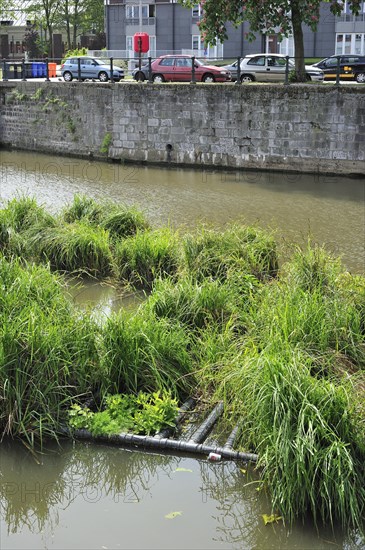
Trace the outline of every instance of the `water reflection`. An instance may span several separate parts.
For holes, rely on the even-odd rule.
[[[145,293],[142,291],[132,291],[128,289],[120,287],[116,287],[112,282],[100,282],[96,280],[85,278],[71,278],[66,281],[67,289],[66,295],[72,302],[76,304],[84,311],[89,311],[92,317],[97,321],[101,323],[113,313],[118,311],[122,308],[127,311],[135,309],[145,298]]]
[[[239,549],[315,548],[319,550],[331,547],[351,549],[360,548],[363,541],[355,537],[344,540],[340,534],[321,529],[320,536],[310,524],[295,526],[290,535],[282,523],[264,526],[261,514],[270,513],[270,504],[263,491],[257,492],[256,474],[244,465],[227,461],[211,463],[203,459],[146,453],[112,447],[65,442],[62,449],[50,447],[37,460],[21,446],[2,443],[0,489],[1,517],[1,548],[103,548],[193,548],[212,549],[216,548]],[[172,512],[180,512],[173,520],[165,518]]]

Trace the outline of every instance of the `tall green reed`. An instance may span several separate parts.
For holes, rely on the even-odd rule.
[[[167,319],[158,319],[148,312],[131,314],[121,312],[111,316],[107,321],[103,329],[103,341],[102,366],[106,373],[106,386],[103,391],[126,393],[130,392],[135,393],[141,390],[150,392],[168,390],[173,392],[177,396],[184,397],[192,391],[194,381],[192,375],[193,366],[189,348],[191,338],[182,326]]]
[[[74,273],[77,272],[100,277],[111,276],[113,269],[113,258],[110,248],[109,235],[107,231],[101,228],[95,227],[80,222],[76,222],[71,224],[61,225],[39,231],[33,238],[31,243],[41,260],[49,262],[53,269]]]
[[[257,228],[235,224],[230,224],[222,231],[216,230],[201,226],[196,233],[185,236],[183,240],[184,263],[188,272],[199,280],[206,278],[223,281],[227,278],[228,272],[232,269],[241,269],[244,273],[254,275],[257,279],[262,280],[276,275],[278,265],[276,245],[273,236]]]
[[[108,201],[98,201],[84,195],[75,195],[72,204],[65,207],[61,215],[62,219],[68,223],[73,223],[79,221],[84,223],[88,223],[94,227],[99,226],[109,231],[109,234],[114,238],[124,238],[135,234],[139,230],[145,230],[149,228],[149,224],[146,219],[143,213],[134,206],[128,206]]]
[[[64,296],[60,279],[54,276],[45,267],[22,266],[19,260],[10,263],[0,257],[0,282],[2,290],[0,302],[0,396],[2,404],[0,414],[0,430],[3,435],[22,436],[32,444],[36,438],[43,438],[50,435],[55,437],[66,408],[73,396],[92,391],[99,385],[101,378],[96,342],[98,330],[92,321],[73,309],[70,303]]]
[[[138,231],[136,235],[132,237],[120,240],[115,247],[115,260],[120,280],[141,288],[150,289],[155,279],[173,276],[178,272],[179,264],[179,242],[177,233],[168,228],[147,231]]]

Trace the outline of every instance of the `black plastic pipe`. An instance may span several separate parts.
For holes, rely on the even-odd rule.
[[[236,437],[238,433],[239,428],[238,424],[232,431],[227,440],[224,446],[224,448],[231,449],[233,448]]]
[[[72,431],[65,429],[64,433],[72,436],[78,439],[91,440],[97,442],[101,442],[118,445],[133,446],[141,448],[158,450],[162,451],[167,450],[178,452],[203,455],[207,456],[211,453],[219,455],[222,459],[237,460],[241,460],[247,462],[257,462],[258,458],[257,454],[236,451],[222,447],[217,447],[195,443],[190,441],[174,440],[166,438],[158,438],[151,436],[147,436],[124,433],[118,435],[102,436],[94,437],[89,431],[84,429]]]
[[[217,419],[220,417],[223,412],[224,407],[223,402],[219,402],[210,414],[202,424],[198,428],[193,434],[189,441],[189,442],[194,443],[200,443],[205,440],[212,428]]]
[[[195,405],[196,401],[195,399],[190,397],[180,408],[177,416],[175,420],[175,427],[168,427],[155,434],[155,436],[153,437],[160,438],[166,438],[170,436],[174,431],[175,429],[182,420],[184,417],[187,411],[191,410]]]

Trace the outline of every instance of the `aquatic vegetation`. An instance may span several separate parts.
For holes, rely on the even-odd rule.
[[[37,250],[40,259],[45,262],[49,262],[52,268],[61,271],[72,273],[78,272],[93,276],[104,277],[111,275],[112,271],[113,258],[111,253],[108,232],[101,228],[93,227],[87,224],[81,222],[75,223],[55,227],[47,228],[38,232],[31,240],[32,247]]]
[[[69,420],[74,427],[85,427],[95,434],[110,434],[125,430],[153,433],[162,403],[149,401],[151,393],[181,401],[194,392],[212,403],[223,399],[227,418],[234,423],[242,421],[239,438],[240,449],[258,452],[261,484],[271,494],[274,513],[278,512],[289,523],[310,513],[315,521],[363,528],[365,506],[365,277],[347,274],[338,258],[331,257],[324,249],[309,242],[306,248],[293,247],[291,257],[280,267],[274,235],[260,229],[233,224],[220,231],[203,227],[182,237],[170,228],[152,230],[138,211],[119,206],[106,208],[92,199],[75,196],[74,203],[57,218],[48,215],[30,199],[10,203],[0,213],[0,243],[4,256],[0,256],[0,427],[2,434],[21,435],[32,442],[34,438],[55,435],[73,400]],[[48,268],[25,264],[25,258],[48,263],[55,270],[114,278],[119,284],[147,290],[150,296],[135,311],[112,314],[101,327],[96,325],[85,315],[75,311],[63,296],[61,276],[52,276]],[[129,418],[130,397],[119,397],[124,393],[148,402],[150,415]],[[94,399],[92,411],[85,408],[85,395]]]
[[[167,318],[175,320],[191,328],[203,328],[213,324],[220,324],[226,321],[235,313],[238,317],[238,312],[232,290],[228,285],[223,285],[216,281],[205,280],[200,284],[187,277],[181,278],[176,281],[169,279],[155,281],[154,287],[145,306],[149,308],[158,318]]]
[[[69,424],[71,428],[78,429],[84,428],[90,431],[92,435],[111,435],[125,432],[129,432],[146,435],[154,434],[167,427],[174,427],[178,411],[178,401],[165,391],[150,393],[140,392],[136,394],[118,394],[106,396],[104,410],[93,412],[87,408],[83,408],[74,403],[69,410]]]
[[[62,219],[67,223],[73,223],[77,221],[81,221],[89,224],[95,227],[99,226],[107,230],[112,237],[124,238],[136,234],[138,230],[144,230],[149,228],[149,224],[146,219],[143,213],[133,206],[127,206],[113,203],[109,201],[99,202],[91,198],[84,195],[75,195],[72,204],[66,207],[61,214]]]
[[[257,279],[262,280],[275,276],[278,268],[277,249],[274,237],[267,232],[257,228],[232,224],[222,231],[207,228],[203,226],[195,233],[184,237],[183,243],[184,259],[187,271],[199,281],[209,278],[223,282],[227,279],[229,271],[238,270],[244,273],[254,275]]]
[[[44,207],[38,205],[35,199],[30,197],[22,196],[20,198],[9,200],[4,209],[0,210],[0,250],[9,257],[14,255],[29,259],[32,257],[33,251],[29,243],[29,239],[33,234],[46,227],[53,227],[56,223],[55,218],[46,211]]]
[[[64,409],[72,398],[81,393],[87,393],[100,384],[100,374],[98,370],[98,357],[96,348],[97,328],[89,318],[81,316],[79,312],[72,309],[71,305],[64,295],[60,278],[52,274],[45,267],[21,265],[20,260],[14,260],[10,263],[0,257],[0,286],[2,290],[0,300],[0,430],[2,435],[21,436],[33,444],[35,439],[44,439],[49,436],[55,437],[64,414]]]
[[[122,238],[129,237],[136,234],[137,232],[149,229],[149,225],[144,216],[139,210],[133,207],[126,207],[118,206],[118,208],[114,208],[107,214],[105,216],[101,223],[102,227],[109,231],[110,236],[114,238]]]
[[[179,267],[179,242],[178,235],[168,228],[162,229],[147,231],[138,231],[135,236],[121,240],[115,245],[115,260],[120,280],[141,288],[150,289],[155,279],[176,275]]]
[[[193,362],[188,350],[190,338],[188,334],[178,323],[174,323],[166,319],[158,319],[152,315],[146,314],[126,314],[121,312],[110,316],[103,328],[103,342],[102,364],[106,374],[106,380],[109,385],[103,391],[124,393],[128,392],[135,393],[141,390],[150,392],[168,390],[183,399],[191,390],[193,380],[191,374]]]
[[[365,489],[365,473],[362,465],[365,458],[365,443],[364,436],[365,414],[364,407],[360,405],[364,398],[363,377],[359,376],[365,369],[364,354],[365,331],[362,321],[364,302],[363,284],[342,273],[338,262],[326,254],[324,250],[311,247],[297,253],[269,285],[264,285],[252,306],[245,338],[229,362],[225,355],[218,369],[216,363],[206,362],[202,371],[202,380],[216,390],[216,398],[225,398],[237,418],[245,418],[240,444],[250,445],[259,453],[262,479],[272,495],[273,509],[278,509],[289,523],[296,517],[303,517],[309,510],[316,522],[334,523],[341,522],[344,526],[359,527],[364,517]]]

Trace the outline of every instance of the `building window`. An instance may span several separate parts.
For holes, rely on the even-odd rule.
[[[337,34],[336,39],[336,46],[335,51],[336,55],[341,55],[343,52],[343,34]]]
[[[155,5],[150,4],[140,5],[130,4],[126,6],[126,20],[139,20],[141,13],[142,19],[149,19],[155,17]]]
[[[126,5],[126,18],[129,19],[138,19],[139,17],[139,6],[137,5]]]
[[[195,5],[192,9],[192,16],[193,18],[197,18],[201,17],[202,13],[201,5],[199,4],[197,5]]]
[[[352,54],[361,55],[365,55],[365,33],[355,33],[343,34],[338,33],[336,36],[335,51],[336,55],[345,55]]]
[[[204,45],[202,43],[200,35],[193,35],[192,38],[192,49],[195,50],[199,50],[203,49]]]
[[[126,50],[129,52],[133,50],[133,36],[127,36],[126,39]]]
[[[355,51],[354,53],[358,55],[361,55],[364,48],[363,49],[364,41],[364,35],[360,34],[356,34],[355,37]]]

